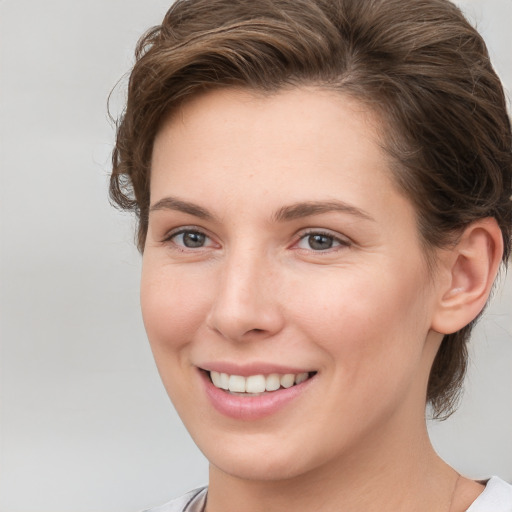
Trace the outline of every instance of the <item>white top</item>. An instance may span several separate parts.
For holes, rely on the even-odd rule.
[[[487,483],[484,490],[468,509],[467,512],[512,512],[512,485],[509,484],[497,477],[492,477]]]
[[[485,489],[467,510],[467,512],[512,512],[512,485],[505,482],[498,477],[492,477],[487,483]],[[145,512],[203,512],[206,505],[207,487],[203,487],[189,492],[186,494],[161,506],[146,510]]]

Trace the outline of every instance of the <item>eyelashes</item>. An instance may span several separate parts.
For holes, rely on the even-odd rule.
[[[216,245],[211,238],[203,231],[198,228],[192,227],[184,227],[167,234],[161,243],[168,244],[178,249],[195,251],[193,250],[203,249],[207,247],[215,247]]]
[[[169,238],[176,244],[190,249],[194,249],[204,247],[210,239],[204,233],[197,231],[188,230],[184,230],[174,234]]]
[[[331,253],[351,246],[352,242],[347,238],[329,231],[312,228],[306,231],[299,232],[296,239],[289,248],[312,253]],[[197,252],[201,250],[213,248],[219,248],[222,246],[217,243],[203,230],[197,227],[189,226],[170,232],[161,242],[168,245],[175,249],[184,252]]]
[[[312,230],[302,234],[296,244],[297,248],[306,250],[310,250],[314,252],[325,252],[336,248],[347,247],[351,245],[349,240],[341,237],[332,233],[319,230]]]

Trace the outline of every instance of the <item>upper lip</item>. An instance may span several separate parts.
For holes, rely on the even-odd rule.
[[[267,375],[275,373],[278,374],[296,374],[314,371],[306,368],[293,367],[284,365],[266,362],[255,362],[243,364],[236,363],[225,361],[217,361],[215,362],[205,362],[197,365],[200,369],[208,371],[214,371],[231,375],[237,375],[245,377],[253,375]]]

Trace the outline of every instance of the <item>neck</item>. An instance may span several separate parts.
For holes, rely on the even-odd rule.
[[[305,473],[278,481],[247,480],[230,475],[215,467],[210,467],[210,482],[207,512],[234,512],[243,508],[244,512],[270,512],[286,510],[337,512],[344,509],[353,512],[397,512],[414,510],[419,512],[436,510],[448,512],[457,474],[439,458],[430,444],[424,420],[419,428],[398,428],[394,422],[380,430],[372,439],[365,438],[363,445],[347,452],[342,459],[332,460]]]

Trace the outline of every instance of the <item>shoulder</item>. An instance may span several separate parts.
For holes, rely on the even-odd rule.
[[[202,512],[206,503],[207,487],[203,487],[188,492],[180,497],[172,500],[163,505],[148,509],[142,512]]]
[[[485,488],[482,493],[469,508],[466,512],[512,512],[512,485],[509,484],[497,477],[492,477],[487,483]]]

